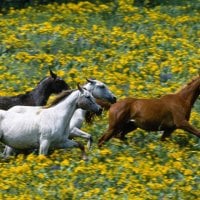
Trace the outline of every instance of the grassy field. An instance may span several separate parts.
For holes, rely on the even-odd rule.
[[[111,91],[120,99],[130,96],[139,97],[157,97],[177,91],[200,73],[200,57],[199,0],[185,1],[181,4],[172,5],[168,4],[149,8],[133,6],[133,0],[117,0],[118,4],[113,3],[96,5],[88,2],[46,5],[17,10],[12,9],[5,15],[0,15],[0,96],[16,95],[33,89],[40,80],[48,74],[48,67],[50,67],[68,83],[74,89],[79,81],[83,85],[86,78],[96,78],[106,83]],[[96,118],[95,123],[91,125],[84,124],[83,130],[92,134],[94,141],[92,150],[88,151],[89,160],[86,162],[80,159],[80,151],[77,149],[59,150],[46,157],[32,154],[27,156],[22,155],[6,160],[0,160],[0,199],[18,200],[37,199],[82,199],[103,200],[107,199],[138,200],[189,200],[198,199],[200,195],[200,139],[182,130],[175,131],[167,142],[160,142],[160,133],[153,132],[149,133],[139,129],[128,134],[128,142],[124,143],[116,139],[110,140],[102,149],[98,149],[96,143],[107,127],[107,113],[105,112],[101,118]],[[192,111],[190,122],[200,130],[200,103],[198,99]],[[85,144],[85,140],[77,139]]]

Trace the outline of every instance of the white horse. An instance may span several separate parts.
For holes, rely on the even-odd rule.
[[[70,121],[76,109],[80,108],[94,112],[98,114],[102,113],[102,108],[96,103],[94,98],[89,91],[78,86],[78,90],[65,91],[55,99],[55,101],[49,107],[31,106],[15,106],[6,111],[0,110],[0,141],[9,146],[9,148],[6,148],[5,157],[9,156],[13,150],[39,149],[39,154],[47,155],[50,148],[51,149],[56,149],[72,147],[77,147],[81,149],[82,153],[83,159],[87,158],[85,153],[84,146],[68,138],[69,134],[69,127]]]
[[[69,135],[70,138],[77,137],[82,137],[88,140],[87,145],[89,149],[90,149],[92,141],[92,136],[84,131],[81,130],[81,128],[85,119],[86,113],[88,111],[81,109],[77,109],[74,114],[70,122]],[[111,103],[115,103],[116,102],[116,98],[114,94],[112,94],[112,93],[105,84],[100,81],[92,79],[87,79],[87,83],[82,87],[86,89],[97,99],[100,99],[105,100]]]

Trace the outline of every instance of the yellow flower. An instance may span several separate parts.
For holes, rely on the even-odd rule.
[[[62,167],[63,166],[68,166],[70,164],[69,160],[66,159],[64,160],[60,163]]]

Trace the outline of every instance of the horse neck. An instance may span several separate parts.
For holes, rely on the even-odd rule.
[[[59,115],[63,117],[61,118],[66,122],[64,123],[68,124],[74,113],[77,108],[77,106],[76,101],[78,97],[80,92],[78,90],[73,92],[62,101],[56,105],[52,107],[53,108],[51,109],[56,111],[53,113],[57,113],[59,119]]]
[[[88,83],[86,83],[83,87],[87,90],[92,93],[92,92],[94,88],[94,84]],[[79,116],[83,118],[84,119],[86,115],[86,112],[88,111],[81,109],[79,109],[75,112],[79,112]]]
[[[94,89],[94,85],[90,83],[86,83],[83,87],[84,88],[91,93],[92,93],[93,89]],[[85,118],[86,112],[88,111],[81,109],[77,109],[76,112],[77,115],[78,113],[80,118],[82,118],[80,117]]]
[[[199,89],[200,85],[200,78],[199,78],[193,82],[192,83],[187,85],[187,86],[177,93],[185,102],[190,108],[192,107],[198,97],[200,93],[199,91],[200,91]]]
[[[40,82],[36,88],[32,91],[29,93],[31,94],[33,99],[34,99],[36,105],[42,106],[46,105],[47,102],[51,94],[53,93],[51,89],[51,81],[46,80],[49,78],[45,78],[44,80]]]

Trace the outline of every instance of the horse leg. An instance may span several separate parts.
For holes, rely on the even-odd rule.
[[[174,130],[165,130],[162,135],[161,137],[161,141],[166,141],[166,138],[169,138],[171,135],[173,131]]]
[[[181,129],[191,133],[195,135],[200,138],[200,131],[199,130],[195,128],[190,124],[189,123],[187,120],[183,120],[185,121],[182,121],[177,124],[176,125],[178,129]]]
[[[21,153],[26,153],[26,151],[25,150],[15,149],[11,147],[6,145],[2,154],[4,158],[8,158],[10,156],[14,155],[15,156]]]
[[[99,140],[98,143],[98,147],[101,147],[103,144],[104,143],[110,139],[114,136],[117,135],[122,132],[124,126],[130,118],[130,109],[127,105],[126,109],[123,109],[124,104],[118,108],[118,104],[117,103],[112,105],[109,111],[109,126],[107,130],[102,136]]]
[[[48,152],[50,144],[49,140],[45,139],[41,139],[40,143],[39,152],[39,156],[40,154],[47,155],[48,153]]]
[[[81,150],[82,154],[82,158],[83,160],[87,160],[88,159],[85,151],[84,145],[80,143],[73,140],[66,139],[66,140],[61,143],[56,145],[55,148],[60,149],[71,148],[76,147],[74,148],[79,148]]]
[[[136,126],[134,121],[130,121],[125,124],[124,125],[122,131],[115,137],[118,138],[123,141],[127,139],[126,138],[125,135],[130,132],[138,128],[136,127],[138,126]]]
[[[115,135],[120,133],[121,131],[122,130],[117,127],[118,128],[110,128],[110,126],[107,130],[99,140],[98,143],[98,147],[101,147],[103,144],[104,143],[109,140]]]
[[[69,138],[77,137],[81,137],[87,139],[88,140],[87,145],[88,149],[90,149],[92,144],[92,142],[93,140],[91,135],[83,131],[76,127],[74,127],[70,133]]]
[[[11,147],[6,145],[2,154],[4,158],[7,158],[15,153],[15,150]]]

